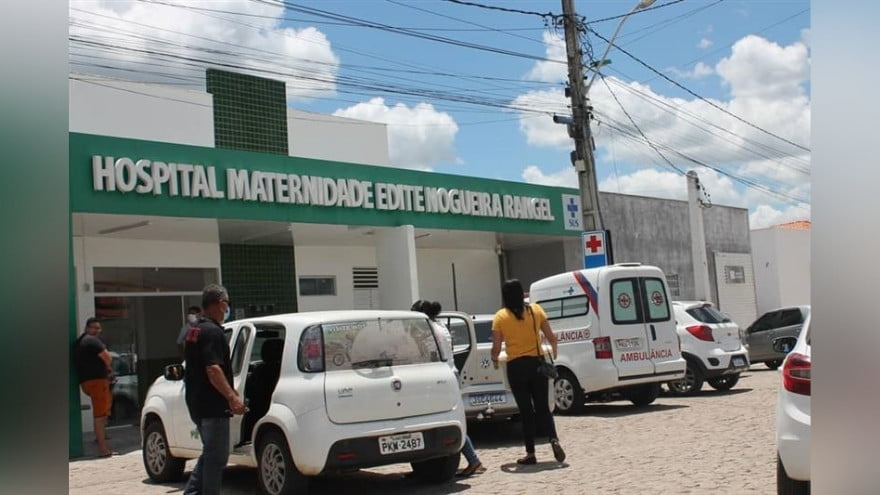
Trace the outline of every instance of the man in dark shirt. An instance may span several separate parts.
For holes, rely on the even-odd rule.
[[[226,288],[212,283],[203,289],[202,300],[203,318],[186,332],[185,343],[186,371],[185,376],[186,401],[190,416],[197,427],[202,444],[202,452],[184,490],[184,495],[215,495],[220,493],[223,469],[228,462],[230,437],[230,418],[232,414],[245,414],[246,408],[234,389],[229,346],[220,325],[225,321],[229,307],[229,299]]]
[[[87,320],[84,332],[76,341],[73,358],[80,385],[84,393],[89,396],[92,406],[95,435],[100,457],[108,457],[114,454],[106,444],[105,428],[107,419],[111,415],[112,403],[112,396],[110,390],[111,369],[112,358],[105,345],[98,337],[102,330],[101,322],[96,318],[92,317]]]

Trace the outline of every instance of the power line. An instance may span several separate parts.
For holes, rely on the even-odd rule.
[[[620,51],[643,66],[667,81],[691,95],[741,122],[757,130],[805,151],[810,151],[810,149],[763,128],[733,113],[691,90],[683,85],[672,79],[623,48],[616,44],[612,44]],[[609,40],[591,28],[587,27],[585,28],[606,42],[610,42]]]
[[[649,11],[663,8],[683,2],[684,0],[676,0],[663,4],[651,7],[640,9],[635,12],[608,17],[586,22],[586,24],[592,24],[614,20],[622,18],[627,16],[631,14],[636,14]],[[451,1],[453,0],[446,0]]]
[[[500,11],[510,13],[514,13],[537,16],[547,19],[554,19],[560,16],[549,12],[545,13],[508,8],[488,5],[461,0],[443,0],[452,3],[480,8],[490,10]]]

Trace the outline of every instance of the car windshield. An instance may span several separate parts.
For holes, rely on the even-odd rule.
[[[687,313],[698,321],[711,324],[722,323],[727,319],[724,315],[711,306],[706,305],[686,310]]]
[[[440,361],[439,347],[427,319],[381,319],[374,320],[335,323],[322,325],[324,336],[325,358],[327,371],[363,368],[417,364]]]

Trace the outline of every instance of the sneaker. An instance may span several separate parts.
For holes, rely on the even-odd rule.
[[[527,454],[526,456],[519,459],[517,459],[516,463],[522,465],[533,465],[537,463],[537,462],[536,458],[534,454]]]
[[[563,449],[559,443],[558,438],[550,441],[553,452],[555,458],[557,462],[564,462],[566,455]]]

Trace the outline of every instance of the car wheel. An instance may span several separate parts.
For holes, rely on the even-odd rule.
[[[627,392],[626,395],[627,399],[631,401],[636,407],[644,407],[654,402],[659,395],[660,391],[660,383],[654,383],[652,384],[647,384],[642,386],[634,387]]]
[[[410,463],[416,477],[424,481],[437,484],[446,482],[454,478],[460,462],[461,453],[457,453],[452,455],[418,462]]]
[[[810,482],[806,481],[796,480],[789,478],[778,455],[777,456],[777,495],[810,495]]]
[[[687,361],[687,365],[684,378],[676,381],[667,382],[667,386],[671,395],[678,396],[694,395],[701,390],[704,380],[701,372],[691,361]]]
[[[554,381],[555,403],[556,411],[565,414],[571,414],[579,412],[584,407],[585,399],[583,391],[578,381],[570,371],[566,370],[561,370],[558,378]]]
[[[151,479],[160,483],[164,482],[179,481],[182,477],[185,465],[185,459],[171,456],[166,435],[161,421],[155,420],[147,424],[144,433],[144,442],[142,452],[143,461],[146,472]]]
[[[776,370],[782,363],[782,360],[775,360],[771,361],[767,361],[764,363],[768,368],[772,370]]]
[[[713,388],[720,391],[725,391],[729,390],[737,384],[741,374],[729,374],[711,378],[707,380],[708,384]]]
[[[268,495],[290,495],[304,493],[307,488],[308,479],[298,471],[292,459],[286,439],[279,431],[270,431],[260,438],[257,454],[258,468],[258,483],[261,493]]]

